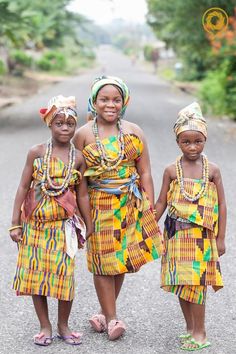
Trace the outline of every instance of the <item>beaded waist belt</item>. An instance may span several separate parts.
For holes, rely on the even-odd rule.
[[[113,194],[118,195],[125,193],[133,193],[136,197],[137,198],[141,200],[142,196],[138,187],[138,183],[139,176],[136,174],[132,174],[130,178],[120,179],[113,180],[113,179],[94,180],[90,180],[90,182],[89,187],[100,191],[104,191],[104,192]]]

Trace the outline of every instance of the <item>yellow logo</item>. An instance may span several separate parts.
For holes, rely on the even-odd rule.
[[[206,31],[214,35],[218,35],[216,34],[223,31],[227,28],[228,24],[228,16],[226,12],[222,9],[220,8],[215,7],[211,8],[206,11],[205,12],[202,17],[202,24],[205,30]]]

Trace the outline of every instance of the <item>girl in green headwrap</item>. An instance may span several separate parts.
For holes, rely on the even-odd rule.
[[[119,78],[102,76],[93,82],[89,102],[89,109],[94,118],[77,131],[74,140],[76,147],[83,151],[87,167],[85,174],[88,178],[90,199],[94,224],[94,233],[87,239],[87,258],[88,268],[94,275],[94,282],[99,302],[102,310],[90,319],[91,326],[98,332],[108,331],[109,340],[113,340],[121,336],[125,330],[125,326],[123,322],[117,319],[116,308],[116,301],[122,286],[125,273],[132,273],[138,271],[142,265],[159,257],[162,252],[162,238],[153,213],[154,193],[147,145],[142,131],[136,124],[122,120],[130,98],[129,90],[125,83]]]

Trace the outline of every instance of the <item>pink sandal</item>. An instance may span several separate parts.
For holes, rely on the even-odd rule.
[[[122,321],[114,319],[115,320],[111,320],[108,324],[108,337],[110,341],[117,339],[121,336],[122,336],[126,329],[126,327],[124,323]]]
[[[71,332],[71,334],[66,336],[67,335],[63,335],[57,334],[57,337],[65,342],[66,344],[71,345],[80,345],[82,342],[81,337],[82,339],[82,334],[80,333],[75,332]]]
[[[34,343],[35,344],[41,346],[48,346],[52,343],[53,339],[53,337],[51,336],[47,336],[42,332],[38,334],[33,337]]]
[[[93,316],[89,319],[89,321],[92,327],[95,331],[100,333],[106,331],[107,328],[105,316],[102,314],[97,314]]]

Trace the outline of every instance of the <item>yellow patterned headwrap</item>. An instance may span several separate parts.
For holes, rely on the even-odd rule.
[[[201,132],[205,137],[206,139],[207,137],[207,126],[205,118],[202,115],[201,109],[198,103],[197,102],[193,102],[193,103],[189,105],[184,108],[179,112],[177,120],[173,128],[176,135],[177,136],[182,132],[192,130]]]
[[[75,119],[76,122],[77,120],[76,104],[75,97],[73,96],[66,97],[64,96],[60,95],[54,97],[49,100],[47,108],[42,108],[40,109],[40,113],[41,117],[47,125],[48,126],[50,126],[52,121],[55,117],[57,114],[61,113],[65,114],[66,118],[66,119],[70,116]]]

